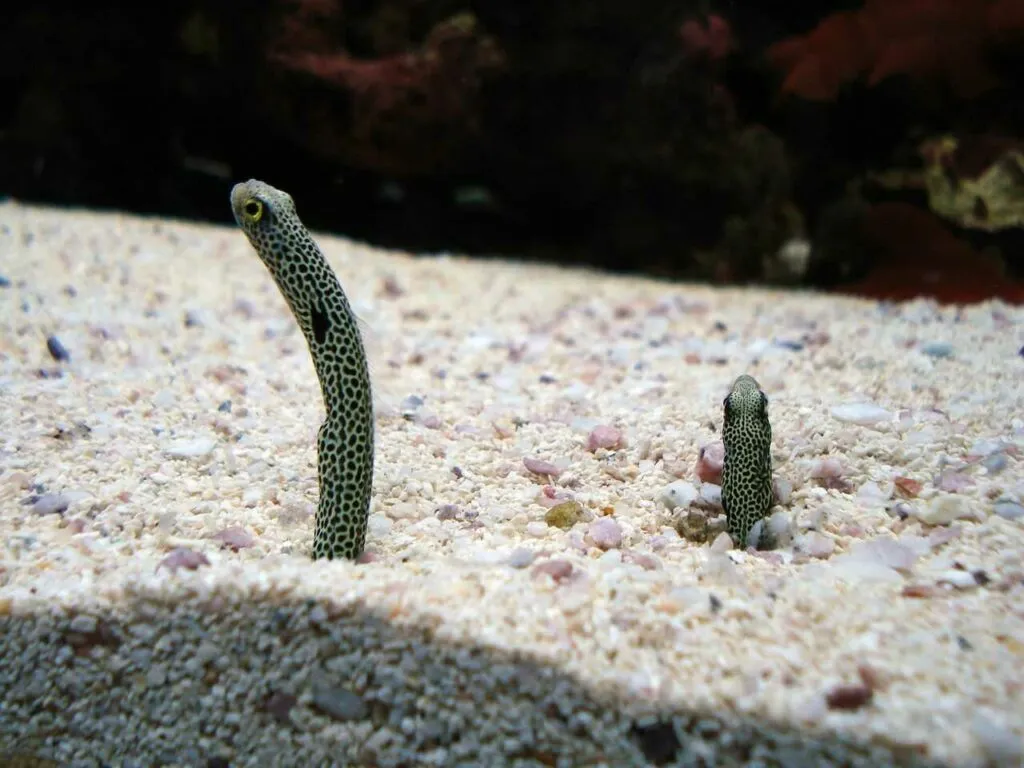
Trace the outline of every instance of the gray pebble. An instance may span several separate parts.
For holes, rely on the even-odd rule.
[[[71,620],[69,627],[71,631],[84,634],[90,634],[96,631],[97,627],[97,622],[95,618],[87,615],[78,615]]]
[[[526,548],[520,547],[513,550],[510,554],[508,560],[508,564],[514,568],[523,568],[528,566],[533,562],[535,555],[533,551]]]
[[[995,452],[985,457],[982,463],[989,474],[996,474],[1006,468],[1008,461],[1005,454],[1001,452]]]
[[[32,511],[38,515],[61,514],[65,512],[70,505],[72,500],[66,495],[62,493],[50,493],[40,496],[32,505]]]
[[[338,721],[351,721],[364,719],[368,715],[368,710],[361,697],[343,688],[315,682],[313,689],[313,704],[326,715]]]
[[[949,358],[953,356],[954,350],[953,345],[945,342],[928,342],[921,347],[922,353],[931,357],[938,358]]]
[[[1024,506],[1011,500],[997,500],[994,505],[995,514],[1005,519],[1014,520],[1024,518]]]

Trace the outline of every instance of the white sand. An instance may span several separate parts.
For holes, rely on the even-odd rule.
[[[59,212],[7,203],[0,206],[0,317],[0,755],[39,755],[67,765],[644,765],[715,765],[1021,765],[1024,739],[1024,520],[1012,518],[1024,493],[1024,310],[994,303],[957,311],[922,301],[887,309],[871,302],[786,292],[718,290],[542,267],[385,253],[332,238],[319,239],[371,333],[380,414],[375,496],[367,565],[309,561],[316,490],[314,439],[323,411],[307,348],[270,277],[239,231],[120,216]],[[702,492],[694,467],[700,445],[715,440],[724,392],[741,371],[755,374],[770,398],[778,476],[791,483],[796,542],[776,553],[725,552],[678,538],[661,492],[680,478]],[[585,518],[568,532],[545,525],[544,482],[523,468],[524,457],[550,460],[565,470],[552,484],[556,496],[581,501]],[[871,402],[887,411],[870,427],[834,419],[833,406]],[[588,452],[587,433],[599,423],[623,430],[626,448]],[[854,709],[829,708],[825,697],[841,685],[866,688],[874,695]],[[592,546],[591,525],[609,514],[623,537],[606,551]],[[156,567],[177,546],[206,555],[198,569]],[[844,476],[829,489],[810,477],[825,457],[838,459]],[[237,526],[252,536],[252,546],[233,552],[211,537]],[[892,495],[896,475],[922,483],[916,499]],[[72,355],[60,366],[46,352],[53,332]],[[918,518],[937,512],[962,518],[933,527]],[[927,343],[951,345],[951,358],[927,354]],[[403,419],[409,394],[425,402]],[[772,344],[810,338],[800,351]],[[67,510],[45,514],[57,493]]]

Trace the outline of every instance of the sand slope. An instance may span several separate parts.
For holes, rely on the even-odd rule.
[[[39,755],[62,765],[809,765],[842,764],[1021,765],[1024,737],[1024,439],[1024,310],[995,303],[958,310],[923,301],[894,306],[810,294],[712,289],[549,268],[386,253],[328,237],[320,241],[368,328],[378,403],[379,449],[367,564],[309,562],[316,494],[314,439],[323,411],[305,344],[265,269],[236,230],[0,204],[0,362],[0,757]],[[694,469],[700,447],[717,439],[723,393],[741,371],[755,374],[770,398],[777,476],[792,487],[793,545],[773,553],[728,551],[679,538],[671,498],[714,512],[714,487],[700,485]],[[574,498],[583,518],[567,531],[546,524],[547,507]],[[600,424],[621,430],[623,447],[588,451],[588,435]],[[562,472],[553,480],[528,471],[524,458],[553,462]],[[71,359],[57,364],[47,350],[46,336],[57,335]]]

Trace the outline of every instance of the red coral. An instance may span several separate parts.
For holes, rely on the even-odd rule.
[[[338,158],[366,169],[402,174],[430,172],[442,166],[465,146],[467,138],[476,132],[476,100],[485,74],[503,65],[503,56],[493,40],[479,33],[474,16],[462,14],[437,24],[418,48],[370,59],[358,59],[338,47],[338,34],[330,22],[336,21],[338,5],[330,0],[306,0],[286,22],[270,58],[288,73],[306,75],[326,88],[319,102],[308,106],[308,121],[298,128],[307,143],[325,156]]]
[[[1024,301],[1024,285],[1007,276],[999,260],[977,250],[964,240],[959,238],[935,215],[911,204],[899,202],[887,202],[873,205],[864,221],[865,233],[877,249],[878,261],[867,277],[857,283],[843,286],[842,292],[879,299],[908,300],[921,296],[930,296],[941,302],[968,303],[997,298],[1013,303]]]
[[[679,30],[679,34],[686,55],[691,58],[704,57],[713,61],[718,61],[727,57],[734,50],[734,41],[730,25],[724,18],[715,14],[707,17],[706,25],[694,19],[690,19],[683,23]]]
[[[920,79],[940,78],[948,82],[956,96],[970,98],[999,85],[999,79],[988,63],[988,54],[993,47],[1019,42],[1024,31],[1024,4],[1019,0],[865,0],[864,8],[858,11],[836,13],[826,17],[811,33],[782,40],[769,48],[767,54],[772,64],[787,73],[781,91],[811,100],[832,100],[843,86],[866,76],[868,85],[872,86],[898,73]]]

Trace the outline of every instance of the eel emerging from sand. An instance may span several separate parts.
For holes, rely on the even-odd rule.
[[[724,400],[724,419],[722,433],[725,452],[721,487],[722,503],[728,520],[728,531],[736,548],[744,548],[753,528],[758,522],[762,522],[758,545],[769,545],[764,526],[774,499],[770,446],[772,435],[767,409],[768,401],[755,379],[748,375],[740,375],[735,381],[729,394]]]
[[[319,503],[315,521],[313,559],[359,558],[364,548],[372,486],[374,458],[374,422],[368,362],[355,315],[336,276],[298,216],[291,196],[257,180],[236,184],[231,191],[231,204],[235,219],[275,281],[306,338],[322,392],[326,415],[318,434]]]

